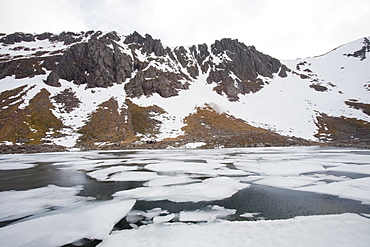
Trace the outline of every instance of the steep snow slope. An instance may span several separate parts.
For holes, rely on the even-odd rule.
[[[212,85],[206,83],[207,74],[203,74],[185,91],[180,92],[180,96],[167,99],[155,95],[148,98],[144,97],[134,100],[137,104],[146,105],[157,104],[178,120],[177,130],[181,127],[181,119],[198,106],[210,104],[224,112],[246,120],[250,124],[261,127],[268,128],[283,134],[315,140],[314,134],[317,134],[316,116],[321,112],[334,116],[345,116],[370,121],[370,117],[361,111],[349,107],[343,102],[353,99],[363,103],[370,103],[369,89],[365,86],[370,83],[370,59],[361,60],[355,57],[349,57],[345,54],[352,53],[362,48],[363,38],[336,49],[319,57],[295,60],[281,61],[291,69],[287,77],[283,78],[276,76],[272,79],[268,78],[262,78],[269,83],[261,90],[253,94],[240,95],[240,100],[231,103],[227,98],[212,91]],[[314,84],[324,85],[328,88],[325,92],[316,91],[309,86]],[[306,75],[308,79],[302,79],[301,75]]]

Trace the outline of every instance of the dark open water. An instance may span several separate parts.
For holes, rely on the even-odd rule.
[[[190,211],[198,209],[205,208],[209,205],[217,205],[232,209],[237,209],[237,214],[228,219],[233,220],[240,220],[239,215],[246,212],[260,212],[259,216],[265,219],[285,219],[300,216],[327,214],[335,214],[348,212],[355,213],[363,213],[370,214],[370,205],[364,205],[357,201],[348,199],[344,199],[331,195],[308,192],[303,192],[254,184],[252,186],[235,193],[232,197],[221,200],[199,202],[195,203],[191,202],[185,202],[177,203],[166,200],[158,201],[137,201],[134,209],[143,211],[159,207],[172,213],[177,213],[181,211]],[[119,182],[103,182],[95,180],[87,176],[85,171],[77,171],[70,169],[60,169],[50,163],[40,163],[36,167],[27,169],[15,170],[8,170],[0,171],[0,191],[17,190],[26,190],[43,187],[51,184],[64,187],[71,187],[77,185],[83,185],[84,189],[77,195],[94,197],[98,200],[108,200],[112,199],[111,195],[118,191],[136,188],[143,186],[143,182],[139,181]]]

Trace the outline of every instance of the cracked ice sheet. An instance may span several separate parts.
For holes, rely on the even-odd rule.
[[[166,162],[154,164],[150,164],[145,166],[145,169],[154,171],[158,172],[162,172],[191,173],[200,173],[198,172],[206,173],[210,173],[214,171],[214,169],[221,167],[225,165],[218,162],[210,161],[206,163],[196,162],[186,162],[186,160],[184,161],[176,161]],[[200,159],[203,157],[199,157]]]
[[[65,211],[48,215],[43,217],[23,221],[0,228],[0,242],[2,246],[16,247],[21,246],[33,247],[60,246],[85,238],[90,239],[106,239],[116,223],[124,217],[133,206],[136,200],[116,200],[111,201],[91,203]]]
[[[132,171],[137,170],[138,167],[136,166],[115,166],[111,167],[105,168],[97,170],[85,174],[88,175],[88,176],[99,181],[107,181],[111,175],[112,176],[114,174],[126,171]]]
[[[36,166],[38,164],[32,163],[23,163],[8,161],[1,161],[0,164],[0,170],[9,170],[26,169],[31,168]]]
[[[177,176],[173,177],[169,177],[154,179],[145,183],[144,186],[154,187],[161,186],[165,186],[174,185],[192,183],[200,181],[195,179],[194,179],[184,176]]]
[[[99,165],[103,165],[114,161],[104,160],[87,160],[86,157],[90,158],[97,154],[96,152],[55,152],[53,153],[24,154],[4,154],[0,155],[0,170],[5,170],[24,169],[31,168],[37,166],[39,162],[48,163],[59,166],[62,168],[83,169],[90,169],[95,167]],[[116,163],[120,163],[117,160]]]
[[[296,188],[296,190],[306,191],[311,192],[327,194],[338,196],[344,198],[356,200],[360,201],[364,204],[370,204],[370,176],[365,178],[353,179],[349,180],[330,183],[320,184],[308,186],[300,188]]]
[[[35,162],[34,155],[30,154],[11,154],[13,155],[5,154],[1,154],[0,157],[0,170],[7,170],[26,169],[31,168],[36,166],[37,165]]]
[[[304,176],[296,177],[292,177],[286,176],[288,177],[264,177],[259,180],[253,182],[256,184],[266,185],[268,186],[284,188],[289,189],[293,189],[299,187],[311,185],[317,183],[318,179],[320,178],[308,177]]]
[[[230,197],[239,190],[249,187],[250,185],[241,183],[236,179],[224,177],[220,177],[216,178],[212,178],[204,180],[200,183],[196,183],[183,185],[175,185],[167,187],[143,187],[117,192],[112,196],[125,199],[133,199],[153,201],[162,200],[167,200],[175,202],[186,202],[190,201],[194,202],[218,200]]]
[[[57,162],[52,165],[60,166],[59,167],[60,169],[64,169],[83,170],[93,170],[97,168],[97,167],[106,166],[115,166],[119,164],[121,164],[120,160],[108,160],[110,159],[105,160],[101,160],[97,159],[97,160],[92,159],[86,160],[84,157],[83,159],[71,161],[67,161]]]
[[[357,165],[349,164],[347,165],[342,165],[340,166],[327,168],[327,170],[332,171],[342,172],[357,173],[362,174],[366,174],[370,175],[370,165]]]
[[[60,187],[54,185],[50,185],[45,187],[24,191],[8,191],[0,192],[0,221],[12,220],[49,211],[50,208],[61,207],[66,207],[79,204],[92,199],[75,195],[82,189],[82,186],[68,187],[70,188]]]
[[[151,225],[143,226],[138,229],[132,230],[115,231],[98,246],[101,247],[132,246],[144,246],[149,247],[153,246],[169,247],[176,246],[180,247],[195,246],[207,246],[211,247],[216,246],[234,247],[251,246],[257,247],[282,246],[297,246],[306,247],[329,246],[367,246],[370,242],[370,220],[359,215],[347,213],[339,215],[309,216],[284,220],[231,222],[227,221],[199,224],[190,224],[178,223],[159,225]]]
[[[106,181],[147,181],[155,179],[163,178],[167,178],[167,176],[157,175],[158,174],[154,172],[136,171],[129,171],[125,172],[117,173],[111,176],[110,178],[105,180]]]
[[[322,165],[318,164],[314,164],[310,162],[303,161],[287,160],[288,161],[264,162],[235,162],[234,165],[237,168],[249,172],[253,172],[265,176],[290,176],[299,175],[303,173],[318,172],[322,172],[326,170]]]

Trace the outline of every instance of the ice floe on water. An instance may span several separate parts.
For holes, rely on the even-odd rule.
[[[325,171],[325,169],[322,165],[318,164],[313,164],[302,161],[290,160],[274,160],[272,161],[258,160],[255,162],[237,162],[233,165],[239,169],[244,170],[262,175],[271,176],[297,176],[303,173],[314,172],[318,172]]]
[[[284,220],[244,222],[236,222],[224,221],[208,223],[192,224],[177,223],[160,225],[147,225],[133,230],[115,231],[98,246],[101,247],[132,246],[153,246],[170,247],[177,246],[181,247],[194,246],[208,246],[212,247],[219,246],[237,247],[248,246],[260,247],[273,246],[299,246],[303,247],[310,246],[314,247],[321,246],[368,246],[370,239],[369,228],[370,230],[370,220],[362,216],[353,214],[299,217],[292,219]]]
[[[145,166],[146,169],[158,172],[162,172],[169,173],[167,172],[188,173],[202,173],[209,172],[213,171],[213,170],[223,166],[222,164],[205,160],[199,160],[186,159],[182,160],[171,160],[168,162],[164,163],[164,162],[156,164],[150,164]]]
[[[319,178],[309,177],[301,176],[303,177],[287,176],[281,176],[277,177],[262,177],[254,182],[256,184],[260,184],[274,187],[278,187],[290,189],[306,186],[316,183],[320,180]]]
[[[20,163],[9,162],[2,160],[0,164],[0,170],[4,170],[17,169],[24,169],[31,168],[37,165],[38,164],[32,164],[24,163],[18,164]]]
[[[115,197],[127,199],[135,199],[152,201],[165,200],[176,202],[186,202],[190,201],[192,202],[207,201],[218,200],[229,197],[239,190],[249,186],[248,184],[240,183],[237,179],[225,177],[220,177],[216,178],[211,178],[203,180],[202,182],[182,185],[178,185],[158,187],[159,186],[151,187],[142,187],[118,192],[113,195]]]
[[[117,201],[98,202],[92,203],[82,207],[78,207],[48,215],[6,226],[0,229],[0,240],[3,246],[59,246],[77,241],[84,238],[91,239],[103,239],[107,238],[113,227],[121,218],[125,216],[135,203],[135,200],[122,201],[116,200]]]
[[[158,174],[154,172],[142,171],[126,171],[128,172],[123,172],[114,174],[108,179],[105,181],[147,181],[160,178],[164,178],[165,176],[158,175]]]
[[[370,151],[361,149],[305,147],[274,147],[270,148],[208,149],[132,150],[0,155],[0,246],[61,246],[72,243],[76,246],[95,240],[102,241],[99,246],[182,246],[196,245],[201,246],[328,246],[366,246],[370,241]],[[320,204],[315,207],[323,207],[317,210],[313,209],[317,200]],[[311,203],[306,200],[316,200]]]
[[[362,203],[366,204],[370,204],[370,177],[365,177],[367,178],[362,178],[354,179],[343,181],[328,183],[323,183],[311,185],[304,187],[296,188],[301,191],[306,191],[319,193],[328,194],[350,199],[362,201]]]
[[[75,195],[82,189],[82,186],[77,186],[69,188],[63,187],[59,187],[52,185],[49,186],[25,191],[6,191],[0,192],[0,221],[7,221],[45,212],[59,208],[75,205],[90,199],[88,198]]]
[[[137,167],[135,166],[113,166],[107,168],[95,170],[91,172],[89,172],[86,174],[90,177],[100,181],[105,181],[109,179],[110,179],[111,176],[115,174],[127,171],[132,171],[137,169]]]
[[[169,177],[154,179],[143,184],[146,186],[151,187],[166,186],[184,184],[197,182],[200,180],[190,178],[185,176],[177,176],[173,177]]]

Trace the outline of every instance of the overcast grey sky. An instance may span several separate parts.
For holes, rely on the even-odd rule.
[[[34,33],[49,32],[98,30],[109,31],[114,30],[122,34],[129,34],[136,30],[143,35],[147,33],[162,41],[164,45],[173,46],[212,43],[217,39],[226,38],[234,38],[248,45],[254,45],[260,51],[280,59],[290,59],[320,55],[342,44],[370,35],[370,0],[312,0],[308,1],[298,0],[150,0],[0,0],[0,32],[10,33],[21,31]]]

